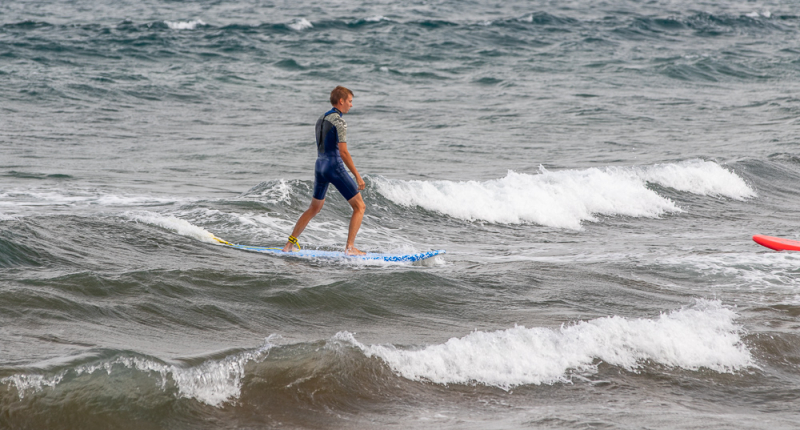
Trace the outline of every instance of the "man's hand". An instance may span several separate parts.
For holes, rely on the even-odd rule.
[[[351,156],[347,148],[347,142],[338,142],[339,147],[340,155],[344,163],[351,172],[352,172],[355,177],[357,182],[358,190],[365,190],[365,183],[356,169]]]

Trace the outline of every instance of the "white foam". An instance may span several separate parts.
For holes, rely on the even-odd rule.
[[[644,182],[630,171],[593,169],[550,172],[541,167],[538,176],[510,171],[505,178],[483,182],[473,181],[460,182],[448,181],[407,181],[379,178],[375,180],[378,192],[395,203],[406,206],[417,206],[469,221],[480,220],[498,223],[516,224],[528,222],[558,228],[581,229],[581,221],[597,221],[596,214],[644,217],[657,217],[667,212],[680,212],[679,208],[670,200],[662,197],[647,188]]]
[[[758,18],[762,16],[766,18],[770,18],[772,15],[770,11],[763,11],[760,13],[756,11],[748,12],[745,16],[752,18]]]
[[[271,212],[228,212],[203,208],[195,208],[190,210],[174,211],[170,215],[196,225],[207,226],[218,237],[231,241],[252,245],[282,245],[294,226],[297,219],[295,216]],[[372,252],[409,254],[431,249],[432,244],[425,244],[417,246],[410,240],[398,234],[395,230],[383,228],[380,221],[380,207],[377,213],[368,212],[362,225],[358,241],[359,247]],[[343,248],[347,238],[349,219],[349,214],[344,218],[333,218],[329,209],[323,209],[323,214],[319,215],[306,227],[301,238],[301,245],[313,248]],[[249,193],[239,197],[240,200],[259,202],[288,203],[292,194],[292,185],[286,181],[277,181],[258,193]]]
[[[163,21],[170,28],[174,30],[194,30],[198,25],[203,26],[208,25],[200,19],[196,19],[191,21]]]
[[[271,216],[267,213],[261,213],[248,212],[244,213],[226,212],[218,210],[203,208],[197,208],[177,213],[176,217],[186,220],[191,223],[207,225],[215,225],[215,233],[222,234],[235,231],[237,235],[245,235],[252,240],[267,240],[271,238],[283,237],[286,231],[291,231],[294,225],[293,221]]]
[[[165,389],[169,378],[175,383],[180,397],[191,398],[212,406],[219,406],[226,402],[238,399],[241,393],[242,380],[245,374],[244,366],[250,361],[259,362],[264,360],[273,346],[277,336],[270,336],[265,341],[265,345],[257,349],[228,356],[220,360],[209,360],[195,367],[185,367],[160,363],[153,360],[139,357],[121,357],[111,361],[93,365],[80,366],[51,377],[37,374],[20,374],[0,379],[0,383],[14,385],[21,400],[27,393],[40,391],[45,387],[54,387],[63,381],[70,372],[76,375],[91,374],[102,370],[111,375],[116,365],[120,365],[141,371],[159,373],[161,380],[161,388]]]
[[[689,160],[675,164],[657,164],[652,166],[634,169],[640,178],[648,182],[654,183],[680,191],[701,195],[722,196],[738,200],[755,197],[755,191],[748,186],[743,179],[714,162],[699,160]]]
[[[313,28],[313,24],[304,18],[299,18],[301,19],[296,19],[293,23],[289,24],[288,27],[294,30],[299,31],[311,28]]]
[[[578,170],[548,171],[541,166],[539,173],[534,175],[509,171],[505,178],[486,181],[409,181],[375,178],[376,190],[394,203],[406,206],[417,206],[442,213],[460,219],[472,221],[478,220],[505,224],[533,223],[557,228],[580,229],[582,221],[597,221],[596,215],[644,217],[658,217],[666,213],[682,211],[672,200],[661,196],[647,187],[647,181],[692,194],[730,197],[738,200],[755,196],[755,192],[738,176],[715,163],[698,160],[691,160],[682,163],[664,164],[642,167],[613,167]]]
[[[694,270],[697,277],[729,278],[724,284],[718,280],[714,281],[717,288],[727,287],[744,288],[751,290],[783,290],[793,294],[798,292],[800,285],[800,279],[797,275],[800,267],[800,253],[767,251],[764,247],[765,251],[753,252],[710,254],[674,255],[657,257],[652,261],[638,261],[639,265],[655,264],[671,267],[679,271]],[[637,261],[638,256],[630,256],[628,261]],[[759,246],[753,243],[754,248]]]
[[[278,238],[283,241],[295,222],[271,217],[267,215],[250,213],[240,214],[228,213],[204,208],[183,212],[178,216],[161,214],[150,212],[127,212],[122,215],[134,221],[156,226],[169,230],[181,235],[209,243],[218,244],[215,237],[220,237],[227,240],[237,240],[226,236],[227,232],[234,231],[237,237],[245,236],[244,244],[258,244]],[[339,220],[325,221],[316,219],[304,232],[301,244],[313,249],[321,247],[334,248],[343,248],[347,233],[347,223]],[[371,239],[362,241],[362,248],[372,252],[404,254],[421,252],[409,242],[401,237],[396,237],[392,232],[363,226],[361,230],[362,234]],[[402,265],[406,263],[376,261],[365,261],[354,259],[345,259],[336,263],[358,266],[383,266]],[[212,233],[200,226],[193,224],[190,220],[227,226]]]
[[[376,16],[369,17],[364,20],[367,22],[377,22],[384,21],[384,20],[388,21],[390,20],[381,15],[374,15]]]
[[[265,241],[278,239],[285,240],[295,224],[296,219],[289,220],[273,216],[268,213],[247,212],[243,213],[235,213],[203,208],[189,210],[170,215],[161,215],[147,212],[146,215],[151,215],[156,217],[183,220],[191,225],[195,223],[206,225],[215,225],[215,235],[224,239],[233,240],[228,234],[232,234],[244,240],[246,244],[260,244]],[[346,239],[347,231],[347,224],[339,220],[327,220],[323,217],[317,217],[308,225],[303,234],[304,242],[318,246],[332,246]],[[168,226],[155,224],[182,234],[184,233]],[[197,237],[194,231],[186,231],[188,237]],[[127,214],[132,217],[138,214]]]
[[[475,331],[461,338],[452,338],[443,344],[433,345],[416,350],[403,350],[390,345],[362,345],[348,332],[339,332],[334,339],[353,344],[369,356],[380,358],[401,376],[411,380],[425,380],[442,384],[456,383],[460,384],[477,383],[508,389],[515,386],[527,384],[550,384],[569,381],[571,372],[588,373],[596,371],[598,360],[636,372],[646,361],[689,370],[705,368],[720,372],[732,372],[754,365],[751,354],[740,338],[741,327],[735,323],[736,314],[718,301],[699,300],[695,306],[671,312],[654,319],[630,319],[614,316],[563,326],[559,329],[516,327],[494,332]]]
[[[163,215],[150,212],[142,212],[138,213],[129,213],[123,214],[129,218],[138,222],[158,226],[175,232],[181,235],[193,238],[202,241],[210,243],[218,243],[215,239],[213,234],[201,227],[194,225],[187,221],[170,215]]]
[[[253,193],[249,192],[238,198],[245,200],[252,201],[254,197],[258,197],[257,201],[264,203],[264,202],[273,204],[284,203],[288,203],[293,193],[292,185],[289,181],[282,179],[281,180],[266,182],[262,182],[259,186],[265,185],[264,189],[258,193]]]
[[[16,388],[20,399],[23,399],[28,392],[36,392],[40,391],[45,387],[54,387],[63,380],[66,372],[62,372],[54,376],[50,377],[39,374],[18,374],[0,379],[0,383],[7,384]]]
[[[35,189],[17,189],[7,190],[0,194],[1,203],[5,206],[16,206],[20,207],[31,206],[131,206],[176,203],[178,199],[171,197],[138,196],[111,194],[93,189],[81,189],[77,188],[61,189],[33,188]]]

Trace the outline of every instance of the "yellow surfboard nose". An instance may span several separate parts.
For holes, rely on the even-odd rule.
[[[217,237],[212,235],[213,239],[219,242],[220,243],[227,245],[233,246],[233,244]]]

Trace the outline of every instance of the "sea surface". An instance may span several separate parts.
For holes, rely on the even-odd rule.
[[[326,1],[30,0],[0,2],[0,429],[599,429],[793,429],[800,423],[800,252],[773,252],[752,242],[754,233],[800,240],[800,7],[795,0],[548,0]],[[311,199],[315,156],[313,124],[329,108],[328,93],[339,84],[356,94],[348,122],[348,147],[365,181],[366,216],[355,245],[372,252],[406,253],[446,248],[447,253],[419,265],[271,256],[220,246],[211,236],[246,245],[281,246]],[[351,207],[331,188],[324,208],[299,239],[311,249],[342,250]]]

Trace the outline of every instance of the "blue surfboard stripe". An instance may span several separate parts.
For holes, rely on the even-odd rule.
[[[435,250],[421,253],[409,254],[392,254],[368,253],[365,255],[348,255],[341,251],[333,251],[311,250],[306,249],[292,252],[283,252],[281,248],[274,248],[253,246],[234,244],[229,245],[238,249],[256,252],[269,253],[288,257],[311,258],[327,258],[338,259],[343,258],[374,261],[403,262],[413,262],[430,258],[438,255],[445,254],[446,250]]]

